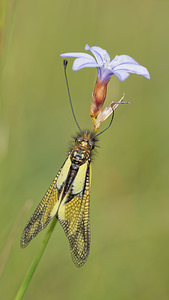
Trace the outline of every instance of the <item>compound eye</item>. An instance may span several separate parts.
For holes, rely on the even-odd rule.
[[[78,140],[76,141],[81,142],[82,140],[82,138],[80,137],[76,139]]]
[[[80,143],[82,140],[82,138],[80,137],[76,138],[75,141],[76,143]]]

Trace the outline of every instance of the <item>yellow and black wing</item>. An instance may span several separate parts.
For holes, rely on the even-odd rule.
[[[90,214],[89,209],[90,179],[91,167],[89,161],[87,161],[82,165],[80,166],[76,175],[68,191],[65,196],[62,200],[59,207],[58,212],[58,217],[59,221],[63,228],[68,239],[70,244],[70,248],[73,261],[76,266],[79,267],[83,266],[86,261],[89,254],[90,246]]]
[[[26,247],[29,243],[40,231],[46,227],[49,222],[56,214],[58,209],[59,203],[58,187],[64,186],[70,166],[71,166],[70,156],[68,156],[67,160],[66,160],[58,173],[52,183],[45,195],[32,215],[23,231],[20,242],[20,244],[22,248]]]
[[[59,219],[59,221],[62,226],[69,241],[71,253],[74,264],[78,267],[83,266],[86,261],[89,254],[90,246],[90,219],[89,210],[90,178],[91,168],[90,161],[86,159],[85,163],[77,167],[73,166],[69,154],[68,158],[63,165],[43,198],[28,222],[22,234],[20,244],[22,248],[26,247],[29,243],[41,230],[45,228],[51,219],[55,216]]]

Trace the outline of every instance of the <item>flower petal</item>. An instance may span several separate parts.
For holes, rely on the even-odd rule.
[[[75,59],[75,60],[72,67],[73,70],[76,71],[86,67],[98,67],[98,65],[93,57],[91,57],[90,61],[89,58],[86,58],[82,57],[84,58],[79,58]]]
[[[123,70],[119,71],[114,71],[114,73],[112,74],[116,75],[119,80],[122,81],[126,80],[130,74],[125,71],[121,71]]]
[[[117,65],[125,63],[131,63],[139,65],[140,64],[131,57],[127,55],[116,55],[116,57],[111,61],[110,66],[112,68],[116,66]]]
[[[101,81],[108,82],[108,81],[110,78],[114,73],[115,72],[110,69],[103,67],[99,67],[97,68],[98,72],[98,77],[99,81]]]
[[[122,71],[122,72],[124,71],[130,73],[134,73],[142,76],[148,79],[150,79],[150,75],[147,69],[144,67],[138,64],[124,63],[125,64],[121,64],[113,68],[113,70],[112,70],[116,76],[116,71]]]
[[[79,57],[91,59],[92,58],[94,60],[93,56],[90,55],[85,53],[79,52],[74,52],[70,53],[66,53],[60,54],[60,57],[66,57],[64,58],[69,57],[70,57],[81,58]]]
[[[116,56],[111,62],[110,64],[112,72],[122,81],[126,79],[128,77],[126,73],[134,73],[142,76],[148,79],[150,79],[150,75],[147,69],[141,65],[131,57],[127,55],[119,55],[121,56]]]
[[[95,46],[91,47],[87,44],[86,43],[85,50],[90,51],[92,52],[96,59],[98,63],[98,64],[102,65],[105,61],[108,65],[110,62],[110,57],[106,50],[103,49],[99,47]]]

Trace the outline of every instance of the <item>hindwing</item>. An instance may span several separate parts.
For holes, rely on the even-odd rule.
[[[63,199],[58,210],[58,217],[59,221],[62,226],[69,241],[72,258],[74,263],[77,267],[81,267],[86,261],[89,254],[90,246],[90,215],[89,208],[90,202],[89,204],[90,184],[90,169],[91,167],[89,161],[80,166],[71,187]]]

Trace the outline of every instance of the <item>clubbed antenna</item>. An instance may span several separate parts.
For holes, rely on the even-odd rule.
[[[74,110],[73,107],[71,98],[70,93],[68,81],[67,76],[66,69],[68,62],[67,60],[63,60],[64,70],[66,82],[68,94],[69,99],[72,112],[73,116],[73,117],[80,132],[83,133],[79,125],[75,116]]]

